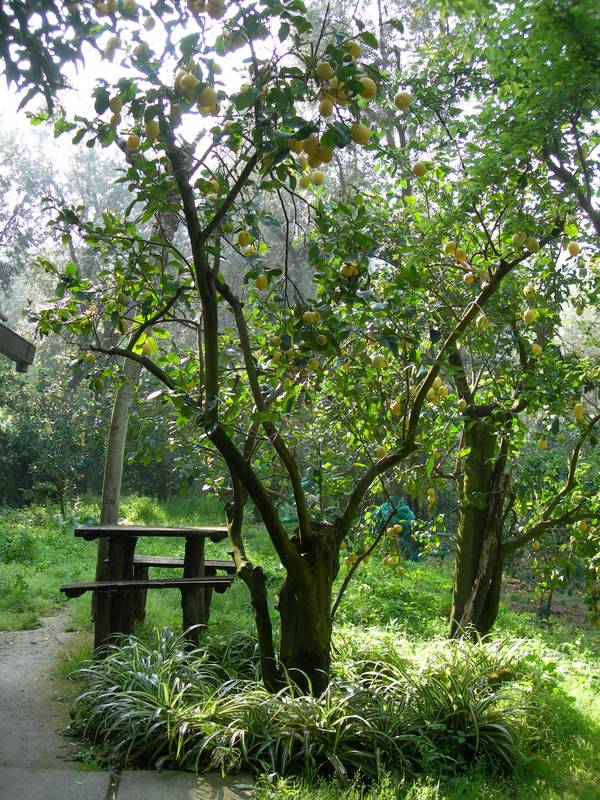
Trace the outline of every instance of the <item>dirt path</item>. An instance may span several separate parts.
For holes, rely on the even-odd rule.
[[[59,733],[67,725],[67,714],[65,706],[57,699],[58,683],[51,675],[59,650],[75,635],[65,631],[68,612],[66,608],[44,619],[42,627],[28,631],[0,632],[0,766],[8,766],[30,768],[58,768],[73,769],[73,764],[67,758],[75,747]]]

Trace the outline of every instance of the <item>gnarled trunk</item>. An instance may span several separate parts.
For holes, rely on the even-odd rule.
[[[330,674],[332,624],[331,619],[332,587],[339,568],[339,547],[333,529],[323,526],[315,529],[307,550],[303,555],[307,568],[299,573],[289,572],[279,593],[278,604],[281,631],[280,652],[280,663],[301,690],[314,695],[320,695],[329,684]]]
[[[506,445],[504,441],[498,454],[498,438],[488,419],[469,419],[466,425],[464,443],[470,450],[465,459],[462,483],[460,490],[460,509],[454,579],[453,601],[450,623],[450,636],[455,637],[468,630],[474,631],[481,635],[488,633],[495,621],[499,606],[503,561],[501,550],[506,477],[504,473],[506,462]]]

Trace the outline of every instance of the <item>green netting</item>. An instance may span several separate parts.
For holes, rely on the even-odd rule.
[[[408,559],[415,561],[419,560],[418,551],[418,547],[411,534],[412,528],[412,522],[415,518],[414,514],[407,504],[398,496],[392,496],[389,501],[384,502],[376,511],[374,515],[374,521],[375,533],[380,534],[385,528],[398,524],[402,526],[402,531],[399,536],[401,545],[406,554]]]

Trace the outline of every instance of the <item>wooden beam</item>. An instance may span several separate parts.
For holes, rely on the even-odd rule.
[[[0,353],[8,357],[16,363],[16,370],[19,372],[26,372],[28,367],[33,363],[36,347],[25,339],[14,332],[0,321]]]
[[[222,526],[200,527],[168,527],[137,525],[95,525],[75,528],[74,535],[89,541],[100,538],[111,538],[115,540],[119,540],[131,537],[165,537],[208,538],[213,542],[218,542],[227,538],[227,528]]]

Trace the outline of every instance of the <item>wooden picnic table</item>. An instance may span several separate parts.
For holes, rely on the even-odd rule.
[[[212,589],[222,590],[231,584],[232,577],[216,577],[213,568],[208,575],[205,568],[205,541],[219,542],[227,538],[227,528],[218,526],[200,527],[179,527],[123,525],[110,526],[95,525],[75,528],[75,536],[87,540],[108,539],[108,581],[64,585],[61,589],[71,597],[86,591],[95,591],[95,649],[101,646],[115,633],[130,633],[141,605],[145,603],[145,593],[148,588],[180,588],[184,631],[189,631],[188,638],[196,642],[200,626],[205,625],[208,619]],[[134,574],[134,562],[136,545],[139,537],[172,537],[185,539],[185,554],[183,560],[183,575],[181,579],[138,580]],[[181,562],[178,558],[176,563],[168,566],[179,566]]]

